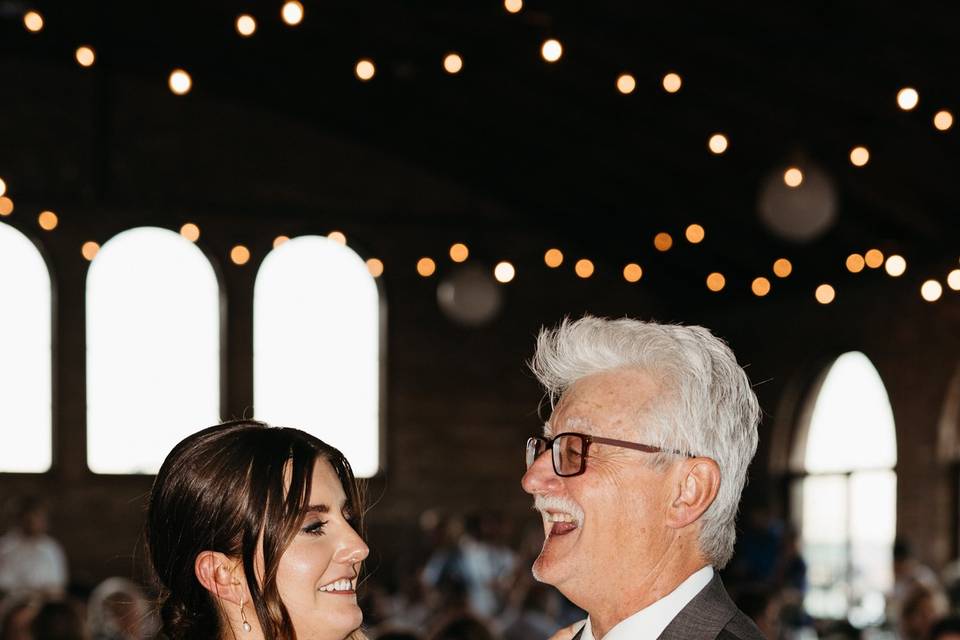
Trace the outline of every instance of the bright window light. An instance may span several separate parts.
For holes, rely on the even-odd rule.
[[[51,281],[47,267],[34,244],[25,235],[9,225],[0,222],[0,274],[16,274],[16,277],[0,277],[0,409],[0,472],[41,473],[51,467]]]
[[[256,417],[274,425],[302,428],[342,451],[359,477],[371,477],[380,469],[379,386],[380,368],[379,297],[376,285],[365,263],[352,249],[321,236],[304,236],[283,243],[265,257],[257,277],[254,298],[254,400]]]
[[[810,422],[805,459],[806,471],[813,473],[847,471],[857,469],[892,468],[896,463],[896,438],[893,416],[888,397],[879,374],[865,355],[858,352],[851,352],[838,357],[825,378],[817,396]]]
[[[219,422],[220,289],[210,262],[197,246],[174,231],[147,227],[122,232],[103,245],[90,266],[86,287],[87,321],[87,461],[92,472],[108,474],[155,473],[171,448],[188,434]]]
[[[884,617],[883,596],[893,585],[891,557],[896,525],[896,433],[891,407],[881,378],[867,357],[860,352],[850,352],[839,357],[830,368],[815,400],[807,432],[803,466],[807,474],[799,483],[803,554],[809,565],[810,588],[805,598],[805,608],[814,616],[826,618],[847,618],[859,626],[877,623]]]

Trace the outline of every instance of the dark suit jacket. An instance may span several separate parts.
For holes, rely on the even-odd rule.
[[[715,574],[711,582],[684,607],[659,636],[660,640],[764,640],[763,635],[751,620],[736,607],[727,593],[719,576]],[[574,640],[580,640],[582,629],[574,636]]]

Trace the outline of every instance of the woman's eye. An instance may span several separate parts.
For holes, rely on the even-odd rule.
[[[323,535],[323,529],[327,522],[328,521],[316,521],[303,526],[302,532],[309,535]]]

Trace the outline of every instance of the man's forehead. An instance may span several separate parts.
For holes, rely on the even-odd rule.
[[[595,423],[588,418],[576,415],[559,415],[555,412],[545,423],[543,429],[544,435],[550,437],[556,434],[566,432],[574,432],[588,434],[593,434],[595,431]]]
[[[633,369],[621,369],[598,373],[580,379],[564,392],[549,419],[544,426],[544,435],[550,436],[564,432],[577,432],[596,435],[609,435],[626,430],[631,431],[637,426],[636,422],[648,411],[656,400],[660,385],[646,372]]]

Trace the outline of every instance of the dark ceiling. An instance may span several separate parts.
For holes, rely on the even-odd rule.
[[[862,2],[723,3],[561,2],[525,0],[522,12],[510,15],[499,0],[304,2],[307,17],[294,29],[279,20],[281,1],[23,2],[0,0],[0,54],[70,66],[77,43],[96,46],[98,73],[133,73],[163,85],[173,66],[191,70],[196,93],[284,113],[390,153],[504,203],[514,213],[517,229],[547,229],[604,244],[613,255],[652,251],[652,234],[668,230],[681,245],[684,226],[697,221],[708,229],[701,255],[734,271],[791,251],[816,276],[842,271],[845,255],[873,246],[905,255],[912,266],[939,270],[958,260],[958,126],[944,133],[933,128],[932,117],[939,109],[960,110],[960,62],[956,42],[960,5]],[[797,246],[771,233],[757,218],[757,196],[765,177],[790,165],[821,168],[834,183],[838,205],[836,223],[815,240]],[[557,64],[546,64],[539,55],[540,44],[549,36],[561,40],[565,53]],[[37,7],[48,22],[42,34],[28,34],[20,21],[24,10]],[[253,14],[260,28],[251,39],[239,38],[232,24],[239,13]],[[909,84],[920,92],[919,106],[908,113],[897,108],[896,91]],[[353,77],[353,65],[362,56],[377,62],[377,76],[365,84]],[[442,71],[442,57],[453,50],[463,56],[464,70],[454,77]],[[708,136],[719,131],[729,136],[730,149],[719,157],[707,151]],[[683,76],[682,90],[668,95],[659,84],[668,70]],[[852,167],[847,155],[856,144],[870,148],[869,165]],[[623,96],[614,87],[622,71],[636,76],[637,91]],[[463,224],[484,225],[479,217]]]

